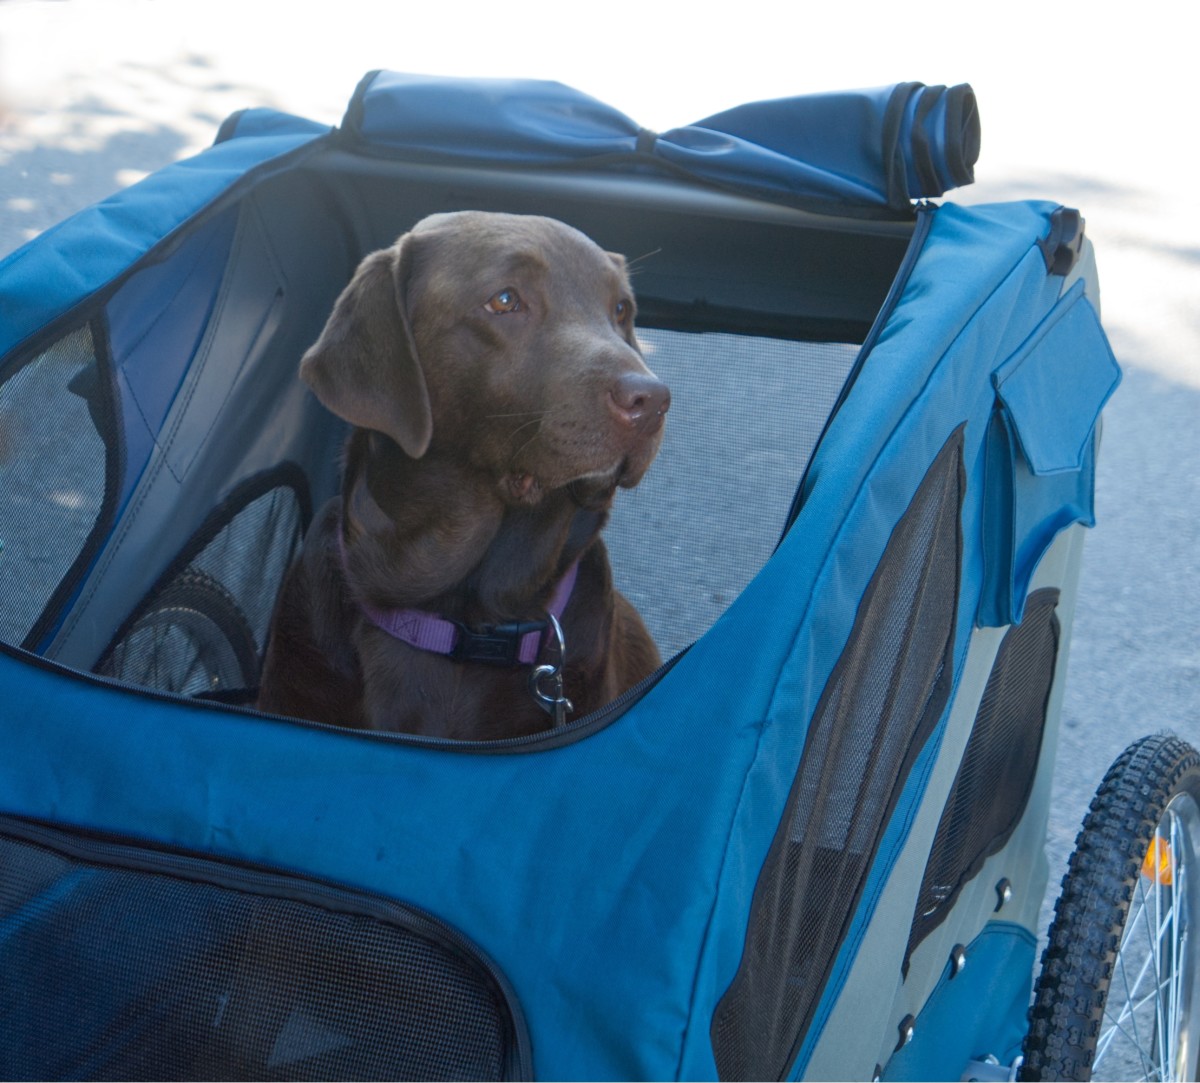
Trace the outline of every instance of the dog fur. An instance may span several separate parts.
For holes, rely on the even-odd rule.
[[[601,537],[617,487],[636,486],[657,453],[670,392],[646,367],[633,331],[634,301],[624,261],[561,222],[541,217],[461,212],[426,218],[390,248],[367,256],[337,301],[321,336],[301,361],[300,374],[324,405],[354,426],[345,451],[341,493],[317,513],[300,555],[286,575],[272,623],[258,705],[263,710],[334,724],[468,740],[487,740],[535,733],[553,724],[529,692],[529,668],[455,661],[396,640],[365,617],[362,607],[420,609],[476,628],[543,617],[559,579],[578,560],[578,578],[562,619],[566,646],[564,689],[578,717],[604,705],[659,667],[659,654],[638,613],[615,588]]]

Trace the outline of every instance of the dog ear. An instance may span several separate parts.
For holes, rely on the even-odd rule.
[[[405,287],[415,259],[412,235],[406,235],[391,248],[372,253],[362,261],[348,286],[344,289],[316,343],[303,355],[299,374],[326,408],[356,426],[371,429],[392,437],[411,458],[421,458],[428,448],[432,434],[432,417],[428,391],[410,327]]]

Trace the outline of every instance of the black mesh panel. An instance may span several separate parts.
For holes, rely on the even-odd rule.
[[[120,460],[111,371],[89,326],[68,334],[15,371],[0,386],[0,640],[35,648],[92,555],[92,545],[112,511],[119,482]]]
[[[0,939],[4,944],[4,965],[0,970],[0,1079],[505,1079],[523,1071],[523,1055],[507,996],[493,973],[455,933],[402,905],[242,867],[66,837],[49,829],[0,821]]]
[[[1040,753],[1050,691],[1052,687],[1060,635],[1056,612],[1058,590],[1038,590],[1028,598],[1024,620],[1006,633],[997,654],[959,769],[938,827],[921,886],[906,956],[948,915],[964,884],[980,870],[986,858],[1002,849],[1022,817],[1032,787]]]
[[[309,517],[305,483],[299,473],[285,468],[244,486],[207,520],[177,561],[115,637],[96,668],[98,672],[157,689],[191,695],[230,696],[256,687],[275,597]]]
[[[852,632],[814,714],[785,813],[756,887],[741,966],[714,1013],[711,1038],[721,1079],[781,1079],[794,1060],[864,886],[879,841],[917,755],[944,710],[949,695],[961,555],[962,435],[960,428],[937,457],[892,535],[861,603]]]

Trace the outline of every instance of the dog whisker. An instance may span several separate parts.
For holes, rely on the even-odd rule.
[[[633,275],[640,272],[641,268],[637,266],[642,262],[660,253],[664,250],[661,247],[626,261],[626,270],[628,274]]]
[[[544,418],[544,413],[539,413],[537,416],[519,426],[510,434],[509,441],[511,442],[517,438],[523,431],[531,426],[539,426]],[[538,436],[539,430],[522,446],[521,450],[528,446]]]
[[[514,452],[510,460],[515,462],[538,438],[541,434],[541,430],[539,429]],[[516,431],[512,436],[516,437]],[[518,428],[517,432],[521,431]]]

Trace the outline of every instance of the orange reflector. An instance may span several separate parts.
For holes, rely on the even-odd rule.
[[[1140,873],[1150,881],[1169,886],[1173,884],[1173,874],[1174,862],[1169,843],[1166,839],[1156,836],[1149,847]]]

